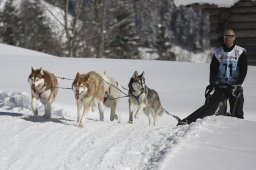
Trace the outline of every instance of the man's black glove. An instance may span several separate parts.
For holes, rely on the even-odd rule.
[[[211,84],[207,86],[205,92],[205,98],[208,99],[213,95],[216,89],[216,86]]]

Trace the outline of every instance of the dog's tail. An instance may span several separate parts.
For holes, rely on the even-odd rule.
[[[177,116],[169,112],[164,108],[162,106],[163,112],[164,112],[168,115],[172,116],[174,118],[179,122],[177,123],[181,122],[181,119]]]

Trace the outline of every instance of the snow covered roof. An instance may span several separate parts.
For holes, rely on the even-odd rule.
[[[211,4],[216,5],[220,7],[224,7],[228,8],[232,6],[240,0],[174,0],[174,2],[176,6],[187,5],[195,3],[204,4]]]

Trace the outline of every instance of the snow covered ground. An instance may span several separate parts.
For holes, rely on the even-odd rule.
[[[61,77],[74,78],[77,72],[84,73],[92,70],[99,71],[105,71],[126,88],[132,74],[136,70],[140,72],[145,71],[146,85],[158,91],[162,104],[166,110],[183,118],[199,107],[204,103],[204,90],[208,83],[209,69],[209,64],[182,63],[165,61],[137,60],[91,59],[60,58],[32,51],[0,44],[0,75],[1,79],[0,88],[0,170],[35,170],[78,169],[127,170],[152,169],[167,170],[171,169],[180,170],[189,169],[206,170],[225,170],[229,169],[236,170],[244,169],[251,170],[256,169],[256,137],[255,133],[256,129],[255,97],[256,85],[255,75],[256,67],[250,67],[244,85],[245,103],[244,107],[245,115],[245,120],[219,116],[208,117],[186,126],[176,127],[176,120],[166,115],[161,116],[156,127],[149,127],[146,116],[142,114],[133,124],[128,124],[128,105],[127,98],[121,99],[117,109],[120,120],[112,122],[109,119],[109,109],[105,109],[105,121],[99,121],[99,115],[97,111],[89,114],[83,129],[74,126],[76,115],[76,108],[74,96],[72,91],[59,89],[58,95],[53,107],[53,114],[51,119],[47,120],[42,117],[44,109],[39,104],[39,116],[33,117],[30,106],[30,88],[27,80],[32,67],[37,68],[42,67]],[[73,81],[59,80],[59,86],[64,87],[70,87]]]

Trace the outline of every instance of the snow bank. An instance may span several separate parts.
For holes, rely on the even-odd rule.
[[[24,92],[20,92],[4,91],[0,91],[0,104],[1,108],[3,106],[11,108],[15,108],[19,107],[22,108],[29,109],[31,108],[30,103],[30,95]]]
[[[202,63],[206,63],[210,62],[212,54],[212,50],[207,50],[203,52],[195,53],[188,51],[184,49],[182,49],[182,47],[177,46],[173,46],[171,49],[171,50],[177,57],[176,56],[176,61],[182,62],[186,61],[184,62]]]
[[[212,49],[207,50],[203,52],[201,52],[195,53],[187,50],[179,46],[171,46],[173,47],[169,50],[172,52],[176,55],[176,61],[183,62],[203,63],[206,63],[210,62],[213,51]],[[156,51],[153,50],[149,48],[139,48],[139,55],[141,59],[146,60],[155,60],[159,58],[159,56]]]
[[[232,6],[240,0],[224,0],[226,1],[220,0],[174,0],[174,2],[176,6],[187,5],[195,3],[203,4],[207,3],[208,4],[218,5],[216,6],[228,8]]]
[[[25,114],[33,114],[31,110],[31,95],[25,92],[4,91],[3,91],[0,91],[0,109],[5,111],[9,111],[13,110],[17,111],[22,112]],[[63,111],[63,109],[60,105],[54,104],[52,106],[52,116],[57,117],[70,117],[67,112]],[[43,105],[39,102],[38,103],[38,110],[40,115],[43,115],[44,113],[44,109]]]

